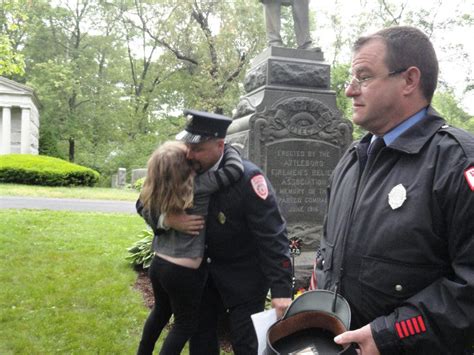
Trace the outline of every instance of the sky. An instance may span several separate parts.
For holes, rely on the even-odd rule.
[[[462,90],[466,87],[465,79],[469,74],[474,77],[474,27],[468,28],[455,28],[451,31],[436,31],[431,38],[437,54],[440,66],[440,79],[455,87],[455,95],[460,99],[464,110],[474,116],[474,92],[465,95]],[[361,3],[369,7],[377,6],[378,0],[340,0],[336,1],[316,0],[310,0],[310,7],[316,17],[317,29],[313,35],[318,41],[317,45],[324,51],[326,60],[333,58],[332,44],[335,39],[335,34],[325,21],[329,21],[329,16],[337,11],[340,15],[343,23],[353,23],[354,15],[361,12]],[[437,23],[447,20],[456,18],[461,13],[474,15],[474,0],[465,1],[461,0],[418,0],[416,1],[398,1],[397,4],[406,4],[405,12],[410,10],[431,9],[437,3],[441,1],[442,5],[438,13],[433,13],[434,18]],[[449,48],[463,45],[464,51],[470,56],[470,61],[463,61],[459,53]],[[367,34],[381,29],[376,25],[368,30]],[[350,53],[346,53],[349,60]],[[433,18],[427,19],[430,23]]]

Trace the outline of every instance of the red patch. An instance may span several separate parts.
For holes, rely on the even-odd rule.
[[[426,332],[426,328],[422,316],[415,317],[395,323],[395,327],[398,337],[401,339],[421,333]]]
[[[465,171],[464,174],[465,177],[467,182],[470,187],[471,190],[474,191],[474,167],[471,167]]]
[[[396,330],[400,339],[403,339],[405,337],[402,331],[400,324],[398,323],[399,322],[395,323]]]
[[[417,320],[420,326],[421,331],[424,332],[426,331],[426,328],[422,317],[420,315],[419,317],[418,315]]]
[[[261,199],[265,200],[268,196],[268,189],[264,176],[260,174],[255,176],[251,179],[251,183],[252,187],[255,192]]]
[[[287,260],[283,260],[281,264],[284,269],[285,267],[285,269],[290,267],[290,262]]]

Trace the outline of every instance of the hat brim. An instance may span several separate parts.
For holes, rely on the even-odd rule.
[[[199,135],[193,134],[185,130],[184,130],[180,132],[175,136],[175,139],[186,143],[199,143],[208,139],[210,138]]]
[[[304,311],[286,319],[282,319],[269,328],[267,335],[267,354],[280,354],[297,353],[304,349],[318,350],[314,352],[303,352],[310,354],[338,354],[350,345],[341,346],[333,342],[334,337],[348,330],[340,319],[336,317],[332,314],[321,311]]]
[[[307,352],[310,353],[339,354],[348,349],[349,345],[342,347],[333,342],[334,337],[348,330],[350,326],[351,313],[349,305],[345,299],[340,295],[328,290],[312,290],[304,293],[292,302],[282,319],[281,319],[270,327],[267,332],[267,354],[286,354],[309,349],[316,349],[316,352]],[[335,311],[331,310],[335,299]]]

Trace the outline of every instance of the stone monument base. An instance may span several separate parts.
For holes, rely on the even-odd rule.
[[[234,116],[234,120],[228,131],[227,139],[232,145],[241,150],[242,155],[261,167],[275,188],[282,213],[287,221],[289,238],[301,240],[301,255],[295,256],[296,288],[308,287],[316,251],[319,245],[326,206],[326,191],[329,177],[337,162],[352,140],[352,123],[341,116],[336,107],[336,95],[330,88],[330,66],[326,64],[322,53],[278,47],[269,47],[254,59],[244,81],[244,86],[247,93],[240,101]]]

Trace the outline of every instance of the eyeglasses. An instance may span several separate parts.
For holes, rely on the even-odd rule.
[[[360,90],[361,87],[367,87],[371,80],[373,80],[379,78],[385,78],[390,77],[404,72],[409,68],[402,68],[404,69],[400,69],[392,71],[386,74],[370,76],[362,79],[357,79],[359,78],[354,77],[349,81],[345,82],[344,85],[345,89],[348,89],[351,85],[354,90]]]

